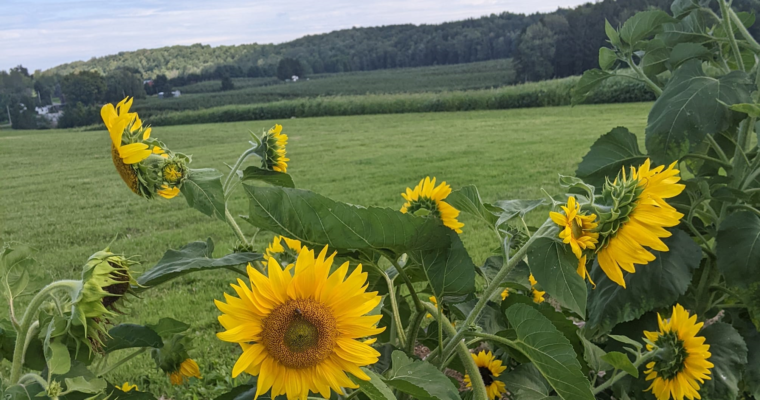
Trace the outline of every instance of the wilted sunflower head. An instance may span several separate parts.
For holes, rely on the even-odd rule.
[[[405,192],[401,194],[406,201],[400,211],[403,213],[407,213],[428,215],[441,220],[443,224],[458,233],[463,233],[461,228],[465,225],[458,221],[459,211],[445,201],[444,201],[451,192],[451,187],[444,182],[436,186],[436,178],[426,177],[420,181],[414,189],[407,188]]]
[[[100,352],[107,334],[108,318],[120,312],[117,305],[121,298],[130,292],[132,285],[138,285],[129,269],[136,263],[124,257],[112,253],[106,249],[93,254],[83,268],[82,277],[82,286],[77,297],[72,301],[70,317],[72,323],[68,325],[69,335],[95,352]]]
[[[151,136],[152,128],[144,126],[137,113],[129,113],[132,103],[132,99],[127,97],[115,106],[109,103],[103,106],[101,110],[101,116],[110,134],[112,160],[121,178],[134,193],[149,199],[158,195],[165,198],[171,198],[177,195],[180,187],[187,175],[187,165],[189,157],[168,150],[166,145]]]
[[[288,136],[282,132],[282,125],[276,124],[262,137],[261,151],[256,152],[262,157],[262,168],[275,171],[286,173],[288,167],[287,162],[290,161],[286,156],[286,147],[288,140]]]
[[[180,385],[192,377],[202,379],[198,364],[191,358],[188,353],[192,348],[192,338],[183,334],[175,334],[167,340],[165,340],[163,348],[153,348],[151,354],[158,368],[162,370],[169,376],[170,380],[173,385]]]
[[[666,168],[662,165],[652,169],[648,158],[639,168],[631,167],[629,175],[624,168],[614,182],[607,181],[602,192],[604,206],[598,206],[600,242],[597,246],[598,263],[607,276],[613,281],[625,287],[623,272],[635,273],[635,264],[646,265],[656,258],[646,247],[662,252],[670,250],[661,239],[671,236],[671,232],[666,229],[678,225],[683,215],[664,200],[679,195],[686,186],[680,183],[679,170],[675,169],[676,161]]]

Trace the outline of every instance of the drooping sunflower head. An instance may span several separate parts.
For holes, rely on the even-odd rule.
[[[678,303],[674,308],[670,319],[664,320],[658,313],[659,331],[655,332],[644,331],[648,343],[647,350],[656,352],[653,360],[647,364],[645,373],[647,381],[653,381],[648,390],[652,391],[658,400],[667,400],[671,398],[677,400],[700,398],[698,391],[701,384],[710,379],[711,369],[714,365],[707,360],[711,357],[709,345],[705,344],[705,337],[697,336],[704,323],[697,323],[697,316],[690,314]]]
[[[662,242],[661,238],[670,237],[671,233],[666,228],[678,225],[683,215],[664,200],[679,195],[686,186],[680,183],[679,170],[675,169],[676,161],[666,168],[662,165],[650,170],[650,162],[648,158],[638,169],[631,166],[630,174],[626,175],[624,168],[619,177],[613,182],[606,182],[602,195],[605,205],[600,208],[599,216],[600,220],[599,232],[601,237],[597,252],[599,265],[608,277],[625,288],[623,272],[635,273],[634,264],[645,265],[656,258],[646,247],[659,251],[669,251],[668,247]]]
[[[264,254],[264,259],[267,261],[273,257],[277,259],[281,265],[287,266],[289,264],[294,263],[303,246],[299,240],[290,239],[279,235],[274,237],[272,241],[268,246]]]
[[[136,263],[126,258],[105,250],[93,254],[83,268],[82,279],[82,288],[79,295],[72,304],[70,316],[71,322],[67,327],[69,335],[81,345],[89,347],[91,351],[100,352],[107,336],[107,327],[110,317],[120,312],[118,304],[123,297],[130,292],[132,285],[137,285],[137,282],[131,274],[130,268]]]
[[[487,390],[487,394],[490,399],[498,399],[507,391],[504,383],[495,379],[507,368],[503,366],[501,360],[497,360],[490,351],[480,351],[477,355],[471,354],[478,368]],[[467,387],[472,387],[470,375],[465,375],[464,381]]]
[[[376,363],[380,354],[369,345],[374,341],[364,339],[382,332],[376,325],[382,315],[366,315],[379,304],[381,298],[374,292],[365,292],[367,275],[359,264],[349,275],[349,262],[345,263],[330,274],[335,254],[327,256],[328,249],[326,245],[318,255],[306,248],[301,251],[293,268],[281,266],[273,256],[268,259],[267,277],[248,265],[250,287],[242,279],[232,286],[238,297],[225,294],[226,302],[215,301],[222,314],[218,320],[227,331],[216,334],[221,340],[240,344],[243,352],[233,368],[233,378],[244,372],[258,377],[257,397],[271,389],[271,397],[285,394],[292,399],[306,399],[309,392],[318,393],[328,399],[332,390],[340,394],[343,387],[357,388],[346,372],[362,380],[371,379],[359,368]]]
[[[458,221],[459,211],[445,201],[446,197],[451,193],[451,187],[444,182],[436,186],[436,178],[426,177],[420,181],[418,185],[413,189],[407,188],[405,193],[400,194],[406,201],[401,210],[402,213],[411,213],[421,215],[428,215],[441,220],[443,224],[458,233],[463,233],[461,228],[465,225]]]
[[[151,354],[157,366],[169,376],[170,382],[174,385],[180,385],[186,382],[190,378],[202,379],[199,366],[196,361],[191,358],[188,353],[192,348],[192,338],[183,334],[176,334],[167,340],[164,340],[164,346],[158,349],[154,348]]]
[[[286,147],[288,140],[288,136],[282,132],[282,126],[277,124],[267,132],[262,139],[262,144],[265,150],[262,156],[262,166],[263,168],[280,172],[286,173],[289,159],[286,156]]]
[[[555,212],[550,212],[550,217],[561,229],[559,236],[565,243],[570,245],[573,252],[579,260],[584,250],[589,249],[595,249],[598,242],[599,234],[594,231],[598,224],[595,222],[598,217],[594,214],[588,214],[581,211],[581,206],[576,200],[574,196],[570,196],[566,206],[561,206],[563,213]]]
[[[132,103],[132,99],[127,97],[115,106],[109,103],[103,106],[101,110],[101,116],[110,134],[112,160],[121,178],[134,193],[149,199],[159,195],[166,198],[171,198],[177,195],[179,188],[187,175],[187,164],[189,157],[169,151],[163,143],[150,136],[152,128],[144,126],[137,113],[129,113]],[[173,168],[164,169],[168,162]]]

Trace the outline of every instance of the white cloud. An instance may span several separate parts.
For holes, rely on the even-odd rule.
[[[278,43],[295,39],[308,34],[323,33],[338,29],[407,23],[428,24],[457,20],[507,11],[517,13],[547,12],[580,4],[584,0],[548,0],[527,2],[522,0],[368,0],[360,2],[353,0],[308,1],[302,0],[262,0],[251,2],[224,0],[189,0],[178,2],[143,0],[121,3],[81,0],[4,0],[0,5],[3,24],[0,28],[0,69],[7,69],[21,63],[31,70],[48,68],[63,63],[143,48],[154,48],[178,44],[205,43],[213,46],[252,43]]]

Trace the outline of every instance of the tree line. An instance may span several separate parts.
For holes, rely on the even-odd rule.
[[[521,67],[521,80],[534,80],[575,75],[597,66],[598,48],[605,45],[604,20],[616,26],[636,12],[650,8],[669,9],[671,0],[604,0],[596,3],[589,3],[570,9],[559,9],[553,13],[524,15],[507,12],[453,22],[417,26],[409,24],[347,29],[319,35],[311,35],[283,44],[253,44],[211,47],[207,45],[175,46],[126,52],[58,66],[44,73],[65,75],[80,70],[95,70],[106,76],[116,67],[126,67],[139,71],[144,79],[166,76],[171,85],[178,86],[205,80],[218,80],[228,77],[262,77],[277,76],[280,61],[285,58],[298,60],[305,74],[329,73],[464,63],[514,57]],[[734,0],[734,7],[740,10],[760,10],[760,0]],[[756,25],[751,32],[760,35],[760,30]]]

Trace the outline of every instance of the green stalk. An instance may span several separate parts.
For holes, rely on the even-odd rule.
[[[409,331],[407,337],[407,350],[406,348],[408,354],[413,354],[415,347],[419,330],[421,326],[421,323],[424,318],[426,313],[424,312],[417,312],[412,321],[409,327]]]
[[[396,269],[400,277],[401,276],[408,288],[414,304],[415,304],[415,309],[419,312],[425,309],[417,294],[410,279],[404,270],[393,257],[387,257],[391,263]]]
[[[760,44],[752,36],[750,32],[746,29],[736,13],[730,8],[727,9],[730,18],[736,26],[740,33],[743,37],[748,43],[751,48],[756,52],[760,52]]]
[[[392,279],[383,271],[379,267],[375,266],[380,272],[385,279],[388,287],[391,304],[394,320],[396,327],[396,331],[399,343],[402,348],[406,346],[406,338],[402,321],[401,321],[399,309],[396,297],[395,288]]]
[[[225,217],[226,221],[241,242],[248,245],[248,242],[244,234],[239,226],[236,222],[233,217],[225,205]]]
[[[467,347],[464,342],[458,342],[455,347],[456,352],[464,365],[466,371],[470,377],[473,390],[473,400],[489,400],[484,382],[478,368]],[[438,324],[444,328],[449,336],[454,336],[458,334],[457,330],[452,326],[450,322],[445,316],[441,315]],[[428,313],[434,314],[438,310],[428,303],[421,304],[427,309]]]
[[[49,284],[40,290],[32,299],[26,309],[20,323],[19,329],[16,333],[16,338],[12,362],[10,382],[13,384],[18,383],[20,378],[25,356],[27,339],[28,334],[38,313],[39,309],[50,294],[59,289],[66,288],[73,291],[81,287],[82,282],[75,280],[61,280]]]
[[[538,238],[543,236],[536,232],[516,253],[512,258],[507,259],[506,249],[504,257],[506,261],[500,270],[492,280],[490,285],[486,287],[478,302],[462,324],[457,332],[449,341],[442,354],[443,359],[448,357],[450,353],[454,351],[455,346],[458,346],[468,327],[474,323],[487,304],[488,300],[500,289],[499,284],[507,275],[525,256],[529,247]],[[548,224],[545,221],[544,225]]]
[[[97,377],[101,377],[114,370],[141,354],[147,350],[147,348],[141,348],[126,356],[109,367],[105,370],[97,374]]]
[[[620,371],[610,379],[605,382],[601,385],[597,387],[592,390],[593,394],[596,395],[607,389],[613,385],[618,381],[629,374],[624,371]],[[654,350],[645,354],[632,363],[637,370],[641,365],[646,362],[656,354]]]
[[[633,60],[632,56],[629,56],[628,61],[629,66],[633,69],[642,81],[654,92],[656,97],[660,97],[662,94],[662,89],[647,76],[643,71]]]
[[[729,8],[725,1],[726,0],[718,0],[719,5],[720,7],[723,24],[736,62],[738,67],[740,71],[745,71],[745,68],[737,42],[733,32],[732,23],[732,18],[728,10]]]
[[[257,147],[253,147],[243,152],[234,165],[228,174],[223,184],[223,193],[227,193],[227,189],[233,177],[237,172],[242,164],[249,156],[255,152],[256,148]]]

